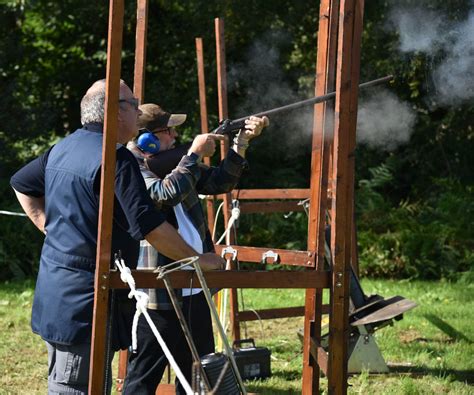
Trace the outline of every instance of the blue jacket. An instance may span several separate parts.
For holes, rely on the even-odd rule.
[[[47,341],[64,344],[76,344],[90,341],[94,292],[94,278],[98,222],[100,173],[102,150],[102,137],[101,128],[80,129],[64,139],[52,148],[47,159],[44,176],[44,190],[46,206],[46,236],[42,251],[32,313],[32,329]],[[114,210],[114,222],[112,240],[112,253],[121,251],[127,265],[132,268],[136,267],[140,239],[165,219],[156,211],[151,200],[147,195],[143,181],[134,185],[141,176],[133,155],[122,146],[118,145]],[[112,330],[124,327],[124,322],[118,322]],[[115,348],[124,348],[127,344],[118,344],[115,338]],[[129,337],[127,333],[125,343]]]

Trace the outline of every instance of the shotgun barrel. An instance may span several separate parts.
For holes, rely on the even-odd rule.
[[[233,120],[228,119],[221,121],[220,125],[211,133],[220,134],[233,134],[244,127],[245,127],[245,120],[252,116],[260,117],[265,116],[270,116],[281,112],[288,111],[303,107],[312,104],[324,102],[335,98],[337,92],[333,92],[320,96],[318,96],[308,99],[286,105],[257,113]],[[391,81],[393,78],[392,74],[391,75],[363,83],[359,85],[359,89],[362,89],[382,84]]]

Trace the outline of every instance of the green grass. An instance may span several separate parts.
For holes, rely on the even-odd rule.
[[[401,295],[417,302],[419,306],[406,314],[402,320],[377,332],[376,339],[386,361],[394,366],[388,375],[370,375],[366,373],[349,378],[349,394],[474,394],[472,386],[474,379],[474,284],[455,284],[444,282],[421,282],[365,280],[361,283],[367,295],[375,293],[385,296]],[[45,394],[47,386],[47,356],[45,346],[39,337],[32,334],[29,325],[33,284],[30,280],[22,283],[2,283],[0,287],[0,394]],[[303,318],[291,318],[261,322],[255,321],[247,323],[247,328],[242,327],[242,334],[254,338],[259,346],[269,347],[272,351],[272,378],[264,381],[247,382],[249,391],[265,394],[300,394],[301,382],[301,346],[296,334],[303,324]],[[245,309],[298,306],[304,303],[304,290],[244,290]],[[326,390],[326,379],[321,379],[322,390]]]

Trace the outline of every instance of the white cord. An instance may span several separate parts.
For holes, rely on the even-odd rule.
[[[216,210],[216,215],[214,223],[213,231],[212,236],[212,240],[215,240],[215,236],[217,224],[217,222],[220,211],[222,208],[224,204],[224,202],[220,202],[222,203],[218,206],[217,212]]]
[[[238,207],[234,207],[231,211],[231,217],[229,220],[228,225],[225,231],[221,236],[220,238],[216,243],[217,245],[221,243],[225,237],[229,232],[232,228],[236,220],[237,221],[239,219],[240,215],[240,210]]]
[[[131,273],[131,270],[127,267],[122,259],[116,259],[116,264],[120,271],[120,276],[122,281],[128,284],[131,290],[128,296],[131,300],[134,296],[137,302],[136,307],[137,309],[133,320],[132,333],[132,348],[136,349],[137,345],[137,325],[140,314],[144,315],[163,351],[165,355],[176,374],[187,395],[195,395],[190,385],[184,376],[159,332],[147,311],[148,295],[141,291],[137,291],[135,288],[135,281]]]
[[[14,216],[28,216],[24,213],[16,212],[12,212],[8,211],[0,210],[0,214]]]

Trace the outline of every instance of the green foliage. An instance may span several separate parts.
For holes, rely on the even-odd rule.
[[[469,271],[472,265],[472,208],[469,204],[474,183],[472,155],[474,148],[474,106],[470,103],[455,106],[439,105],[430,75],[437,61],[444,57],[442,51],[431,58],[421,53],[401,54],[398,50],[398,34],[386,29],[393,2],[378,0],[365,3],[361,58],[361,82],[392,73],[396,77],[389,89],[416,111],[417,121],[409,143],[391,153],[359,145],[356,154],[357,218],[362,265],[366,273],[374,275],[435,278],[452,275],[457,271]],[[276,106],[311,95],[313,91],[319,2],[280,0],[271,2],[251,0],[210,2],[201,0],[177,1],[150,0],[145,101],[161,103],[168,110],[188,113],[188,120],[182,131],[183,139],[190,139],[200,127],[194,37],[203,37],[210,128],[217,123],[214,17],[225,17],[226,62],[229,74],[228,87],[229,116],[234,117]],[[0,208],[18,211],[19,207],[8,187],[8,179],[20,166],[79,125],[79,101],[91,82],[105,76],[108,2],[35,0],[31,1],[8,0],[0,3],[0,175]],[[241,183],[241,188],[304,188],[309,186],[311,140],[309,134],[311,117],[299,112],[272,118],[271,125],[248,153],[250,169]],[[0,228],[2,277],[34,273],[42,237],[25,219],[1,217]],[[307,235],[305,216],[301,213],[285,219],[280,215],[241,218],[241,244],[304,249]],[[132,86],[136,14],[136,2],[126,2],[122,54],[122,78]],[[463,20],[472,6],[464,0],[436,1],[422,3],[427,9],[441,13],[447,22]],[[398,7],[421,4],[417,1],[406,0],[396,3]],[[6,269],[7,261],[23,269]],[[12,237],[12,229],[22,233]]]
[[[357,199],[358,223],[358,239],[361,251],[360,256],[361,271],[363,275],[390,277],[402,277],[438,279],[444,277],[454,277],[460,272],[472,271],[474,267],[473,241],[474,231],[472,220],[474,213],[474,187],[464,186],[458,181],[449,179],[432,179],[433,186],[425,199],[416,202],[402,201],[396,206],[383,197],[380,191],[386,185],[394,181],[389,164],[383,164],[370,170],[372,178],[360,181]]]

